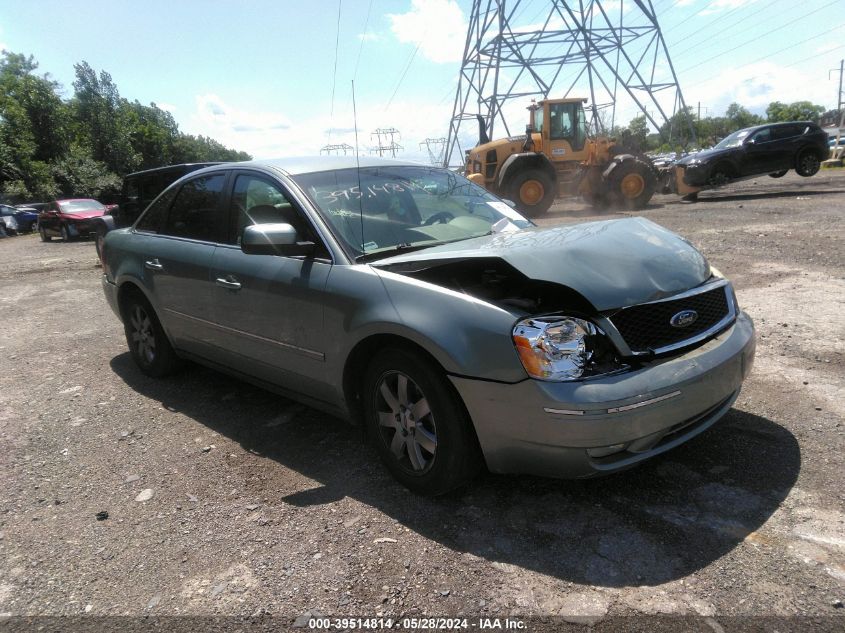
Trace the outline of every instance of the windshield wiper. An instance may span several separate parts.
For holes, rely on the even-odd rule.
[[[414,244],[408,243],[403,243],[391,248],[363,254],[355,258],[355,263],[363,263],[395,255],[399,252],[403,253],[416,251],[442,245],[467,240],[487,234],[480,235],[473,235],[450,240],[432,241],[428,241]]]

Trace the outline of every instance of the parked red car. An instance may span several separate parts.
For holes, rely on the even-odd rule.
[[[51,241],[53,237],[61,237],[65,242],[78,237],[87,237],[95,230],[94,219],[103,215],[107,210],[104,205],[94,199],[64,199],[50,202],[39,214],[38,219],[39,232],[43,242]]]

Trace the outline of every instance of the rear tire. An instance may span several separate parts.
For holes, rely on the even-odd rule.
[[[524,169],[516,174],[511,180],[507,188],[509,199],[516,203],[518,209],[529,217],[537,217],[546,213],[554,201],[556,192],[556,184],[553,178],[547,173],[540,169]]]
[[[126,299],[123,309],[124,330],[129,350],[134,360],[142,372],[151,377],[160,378],[173,373],[178,367],[180,363],[154,311],[148,301],[140,295],[140,291],[135,291]]]
[[[801,177],[809,177],[814,175],[820,170],[821,162],[817,153],[813,149],[802,150],[797,157],[795,170]]]
[[[609,195],[614,205],[629,209],[643,209],[653,196],[656,184],[656,179],[652,167],[641,159],[637,158],[623,162],[616,166],[608,178]]]
[[[777,172],[771,173],[768,175],[772,178],[780,178],[784,176],[789,171],[787,168],[786,170],[777,171]]]
[[[481,466],[480,453],[471,423],[462,402],[440,367],[419,353],[401,348],[388,348],[378,353],[369,365],[364,375],[363,392],[366,431],[371,441],[391,474],[407,488],[421,495],[441,495],[468,483]]]

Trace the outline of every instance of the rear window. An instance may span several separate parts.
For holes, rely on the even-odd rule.
[[[225,180],[224,174],[215,174],[189,180],[183,184],[170,208],[164,230],[160,232],[172,236],[183,237],[204,241],[217,241],[221,233],[221,202]]]

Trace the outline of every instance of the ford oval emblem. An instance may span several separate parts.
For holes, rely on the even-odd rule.
[[[694,310],[688,309],[677,313],[670,318],[670,326],[677,328],[684,328],[693,324],[698,318],[698,313]]]

